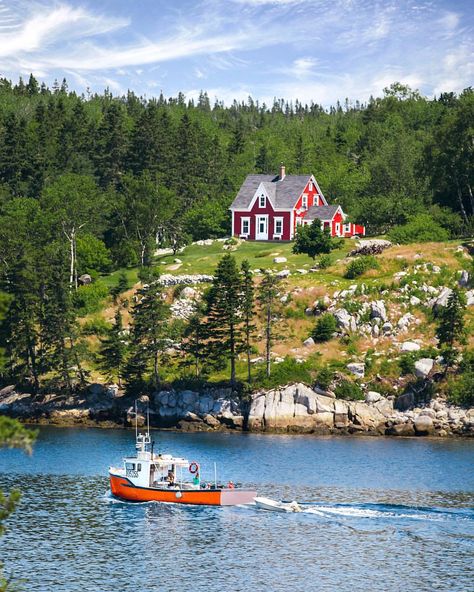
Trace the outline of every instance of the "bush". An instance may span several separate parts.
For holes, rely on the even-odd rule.
[[[272,364],[271,369],[271,376],[267,377],[263,365],[258,371],[255,380],[256,385],[266,388],[272,388],[291,383],[301,382],[311,384],[313,379],[312,376],[312,365],[310,361],[306,361],[298,364],[295,359],[287,356],[284,361],[278,364]]]
[[[101,307],[102,302],[109,294],[109,290],[104,284],[98,283],[88,285],[80,286],[73,296],[73,302],[79,316],[84,316],[91,313],[97,312]]]
[[[86,273],[93,275],[94,272],[100,272],[105,273],[110,271],[112,264],[110,253],[103,241],[90,234],[87,234],[77,238],[77,265],[79,275]]]
[[[105,336],[110,331],[111,326],[104,318],[99,316],[96,316],[89,319],[83,324],[81,329],[83,335],[90,335]]]
[[[468,351],[463,353],[463,359],[459,367],[459,376],[451,380],[448,385],[448,397],[451,402],[458,405],[469,407],[474,405],[474,351]]]
[[[360,400],[364,400],[365,397],[361,388],[358,384],[348,380],[343,380],[336,386],[335,392],[336,398],[349,400],[353,401]]]
[[[316,384],[320,386],[322,389],[327,390],[334,378],[334,372],[329,366],[325,366],[318,372],[316,380]]]
[[[344,277],[348,279],[353,279],[361,275],[370,269],[379,269],[379,264],[374,256],[369,255],[360,257],[350,262],[345,271]]]
[[[337,329],[337,323],[335,317],[330,313],[326,313],[318,318],[316,325],[312,333],[312,336],[315,341],[320,343],[328,341],[332,338],[333,334]]]
[[[389,239],[396,243],[407,244],[415,242],[437,242],[449,240],[449,235],[448,231],[435,221],[433,217],[426,213],[422,213],[411,217],[406,224],[394,227],[389,234]]]
[[[318,265],[320,269],[324,270],[331,266],[332,262],[332,257],[328,254],[325,254],[321,255],[318,261]]]

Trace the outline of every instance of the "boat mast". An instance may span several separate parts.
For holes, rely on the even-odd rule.
[[[135,424],[136,438],[136,442],[138,439],[138,421],[137,404],[137,400],[135,400],[135,419],[136,419]]]

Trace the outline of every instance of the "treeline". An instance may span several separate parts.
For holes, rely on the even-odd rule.
[[[282,160],[290,173],[314,173],[331,203],[341,203],[354,221],[365,224],[370,233],[386,232],[392,226],[405,223],[413,215],[430,210],[434,218],[443,222],[451,234],[469,234],[474,213],[473,164],[474,93],[470,87],[458,96],[446,92],[431,101],[397,82],[384,91],[383,98],[370,99],[366,104],[344,102],[326,110],[321,105],[277,100],[270,107],[252,99],[226,107],[218,100],[213,105],[204,91],[195,103],[180,94],[175,98],[144,99],[131,92],[116,98],[109,92],[84,96],[68,91],[66,80],[50,89],[31,78],[14,84],[0,78],[0,184],[3,201],[11,196],[37,198],[63,175],[72,173],[92,179],[104,196],[104,227],[96,235],[104,241],[117,265],[143,260],[144,243],[151,243],[156,233],[162,241],[199,239],[226,234],[231,229],[228,208],[246,174],[251,172],[274,173]],[[149,197],[152,184],[162,200],[151,217],[153,223],[144,231],[141,220],[129,220],[130,210],[149,210],[157,200]]]

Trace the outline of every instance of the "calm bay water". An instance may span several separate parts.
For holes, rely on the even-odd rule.
[[[158,504],[129,504],[112,499],[108,492],[107,469],[110,464],[120,464],[122,456],[134,451],[134,432],[119,430],[42,428],[31,458],[18,451],[0,451],[0,488],[19,487],[23,492],[22,504],[8,523],[7,533],[0,541],[0,554],[6,573],[24,581],[25,591],[174,591],[178,589],[216,591],[370,591],[374,590],[463,591],[474,590],[474,441],[454,440],[265,436],[259,435],[154,433],[155,449],[202,462],[204,477],[212,478],[215,460],[221,481],[230,479],[257,487],[259,494],[274,498],[306,502],[302,514],[277,514],[246,507],[208,508]]]

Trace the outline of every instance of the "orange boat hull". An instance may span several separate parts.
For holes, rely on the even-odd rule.
[[[135,502],[144,502],[155,501],[160,502],[218,506],[243,504],[252,502],[257,493],[253,490],[236,488],[234,489],[212,489],[190,490],[185,489],[179,490],[173,489],[169,490],[135,486],[125,477],[110,474],[110,483],[111,491],[114,496],[123,500]]]

